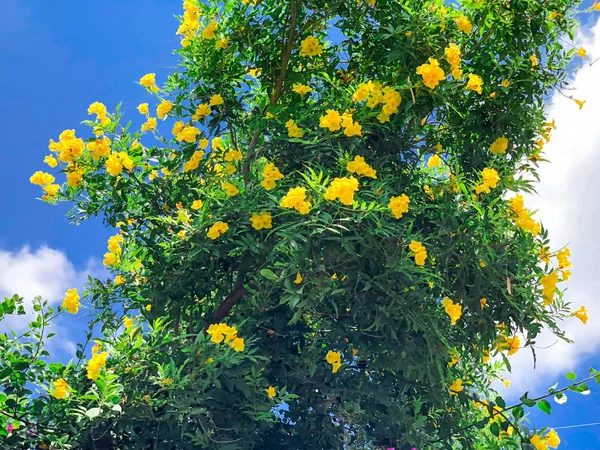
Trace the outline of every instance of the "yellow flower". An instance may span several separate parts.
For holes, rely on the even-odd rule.
[[[223,98],[220,94],[215,94],[210,98],[209,105],[212,106],[216,106],[220,105],[224,103],[224,99]]]
[[[580,101],[582,100],[572,99],[579,107],[580,111],[582,109],[586,101],[587,100]]]
[[[303,280],[303,278],[300,272],[298,272],[294,281],[295,284],[301,284]]]
[[[110,148],[111,141],[106,136],[101,139],[97,139],[87,144],[87,148],[90,154],[94,161],[98,161],[102,157],[106,157],[110,155],[111,151],[111,146]]]
[[[480,194],[481,192],[490,193],[490,189],[496,188],[497,184],[500,180],[498,173],[495,169],[488,168],[484,168],[482,172],[482,181],[480,185],[476,186],[475,193]]]
[[[451,325],[455,325],[462,315],[462,307],[459,303],[455,303],[447,297],[445,297],[442,303],[446,313],[448,314],[451,320]]]
[[[342,117],[336,110],[328,109],[326,115],[320,117],[320,128],[327,128],[331,131],[337,131],[341,129]]]
[[[191,126],[184,126],[175,137],[177,141],[184,141],[188,143],[195,143],[198,135],[200,134],[200,130],[198,128]]]
[[[531,63],[532,68],[539,66],[539,63],[537,58],[536,55],[531,54],[529,58]]]
[[[133,321],[132,319],[128,317],[124,317],[123,319],[123,323],[126,329],[128,329],[132,327],[133,325]]]
[[[74,288],[67,291],[63,300],[62,307],[70,313],[72,314],[76,314],[79,308],[80,298],[75,288]]]
[[[460,16],[454,19],[454,20],[457,26],[458,30],[463,32],[469,35],[472,31],[472,25],[468,18],[464,16]]]
[[[353,177],[345,177],[343,178],[335,178],[330,184],[325,194],[324,198],[327,200],[334,200],[338,199],[343,204],[350,207],[354,202],[354,195],[357,190],[358,192],[359,184],[357,179]]]
[[[361,175],[375,179],[376,179],[376,172],[370,165],[366,163],[364,157],[360,156],[356,156],[353,161],[348,162],[346,166],[346,170],[357,175]]]
[[[103,263],[106,266],[113,266],[119,264],[120,260],[119,262],[118,256],[113,253],[107,252],[109,253],[105,253]]]
[[[554,302],[554,297],[556,289],[557,284],[559,279],[557,272],[554,271],[546,275],[541,278],[540,283],[542,286],[542,293],[544,301],[544,306],[548,306]]]
[[[427,254],[426,249],[421,242],[415,241],[414,240],[409,244],[409,248],[413,254],[415,259],[415,263],[420,266],[424,265],[427,258]]]
[[[438,61],[434,58],[429,58],[428,63],[423,64],[416,69],[416,73],[422,76],[423,82],[425,85],[431,89],[435,89],[435,88],[445,77],[444,71],[441,68]]]
[[[442,162],[441,158],[437,155],[432,155],[428,160],[427,164],[428,168],[432,168],[441,166],[441,162]]]
[[[160,120],[164,119],[167,115],[173,108],[173,104],[169,101],[162,101],[157,107],[157,115]]]
[[[282,199],[280,202],[280,207],[294,209],[300,213],[300,214],[305,215],[310,212],[311,205],[307,198],[306,188],[302,187],[298,187],[294,188],[291,188],[288,192]]]
[[[520,348],[520,341],[519,337],[515,335],[509,338],[505,336],[500,336],[498,343],[498,349],[503,351],[508,349],[508,355],[510,356],[518,352]]]
[[[336,351],[329,350],[327,354],[326,355],[326,361],[330,364],[332,365],[332,373],[336,373],[342,365],[341,360],[341,353]]]
[[[191,206],[192,209],[197,210],[201,209],[203,206],[203,201],[198,199],[199,200],[194,200]]]
[[[453,69],[458,67],[461,63],[460,48],[456,44],[450,43],[444,50],[444,55],[446,60],[450,65]]]
[[[216,41],[216,48],[223,49],[227,48],[229,44],[229,38],[223,38]]]
[[[245,348],[245,343],[243,338],[238,337],[234,339],[229,344],[232,349],[237,352],[242,352]]]
[[[303,96],[312,91],[312,90],[309,86],[301,84],[302,83],[297,83],[293,85],[293,91]]]
[[[153,91],[157,91],[158,89],[156,85],[155,77],[155,73],[150,73],[145,75],[140,79],[139,83],[143,86]]]
[[[149,304],[145,306],[146,311],[149,311],[147,312],[151,311],[152,307],[152,306],[153,305]]]
[[[490,151],[493,155],[504,154],[506,153],[508,146],[508,139],[505,137],[498,137],[491,145],[489,149]]]
[[[43,161],[51,168],[53,168],[57,166],[58,164],[57,160],[51,155],[49,155],[45,157]]]
[[[408,212],[409,208],[410,198],[406,194],[402,194],[399,196],[392,196],[388,205],[388,207],[391,211],[394,218],[399,219],[403,216],[403,214]]]
[[[323,51],[323,47],[322,46],[318,39],[312,36],[305,38],[301,43],[300,56],[304,57],[307,56],[312,56],[321,55]]]
[[[458,352],[455,350],[451,350],[449,353],[451,360],[448,364],[448,367],[452,367],[458,363],[460,359]]]
[[[362,102],[366,100],[368,98],[371,91],[369,84],[363,83],[359,85],[357,89],[353,95],[353,100],[357,101],[358,102]]]
[[[467,88],[473,90],[479,94],[483,93],[482,92],[482,88],[483,82],[482,78],[477,75],[471,74],[469,74],[468,77]]]
[[[117,254],[121,252],[121,246],[124,242],[124,238],[121,234],[117,234],[117,235],[112,236],[108,239],[107,243],[107,247],[110,252],[113,253]]]
[[[284,177],[279,170],[273,163],[269,163],[265,165],[262,173],[263,179],[260,184],[267,190],[273,190],[276,186],[276,182]]]
[[[530,438],[530,442],[534,447],[537,450],[547,450],[547,444],[538,434],[534,435]]]
[[[581,57],[582,58],[586,58],[587,54],[587,51],[582,47],[581,46],[575,54]]]
[[[557,448],[561,441],[558,435],[553,428],[543,437],[545,441],[548,446],[553,448]]]
[[[212,111],[209,105],[204,103],[200,104],[199,104],[192,118],[194,121],[198,121],[203,119],[209,115],[210,115]],[[179,130],[183,129],[183,125],[184,126],[182,122],[178,122],[178,124],[181,124]],[[176,130],[174,129],[172,134],[177,135],[179,131],[176,134]]]
[[[232,183],[226,182],[222,184],[222,187],[226,194],[231,197],[236,196],[240,192],[238,188],[234,185]]]
[[[53,152],[58,152],[58,160],[62,162],[69,162],[74,161],[81,156],[85,147],[85,144],[81,138],[76,138],[74,130],[64,130],[59,136],[59,142],[57,143],[50,139],[49,149]]]
[[[54,382],[54,389],[49,394],[57,399],[62,399],[66,398],[69,392],[70,388],[66,381],[62,378],[60,378]]]
[[[268,229],[272,228],[272,218],[270,213],[265,211],[260,212],[262,213],[256,214],[258,213],[253,213],[250,220],[254,229],[259,230],[264,229]]]
[[[362,134],[362,126],[357,122],[352,122],[352,123],[345,127],[344,130],[344,134],[349,137],[356,136],[361,136]]]
[[[137,108],[140,114],[147,115],[149,114],[149,107],[148,103],[143,103],[139,105],[138,106]]]
[[[501,84],[503,87],[508,88],[509,84],[509,83],[508,79],[504,79]]]
[[[79,169],[71,165],[71,169],[67,172],[66,173],[67,181],[67,185],[70,187],[76,188],[81,184],[83,175],[85,173],[84,169]]]
[[[141,126],[141,131],[144,132],[149,131],[153,131],[156,129],[157,123],[157,119],[152,117],[148,117],[146,122]]]
[[[125,278],[121,275],[120,274],[116,276],[114,282],[115,285],[120,285],[125,283]]]
[[[458,393],[463,391],[463,383],[462,379],[456,379],[449,387],[450,393],[453,395],[458,395]]]
[[[274,398],[276,395],[276,390],[273,386],[269,386],[269,388],[265,389],[265,391],[267,394],[269,398]]]
[[[588,318],[587,311],[585,307],[583,306],[581,306],[579,310],[575,311],[573,314],[573,316],[578,318],[578,319],[582,321],[583,324],[587,324]]]
[[[204,39],[208,39],[210,40],[215,38],[215,34],[218,28],[218,24],[213,18],[212,20],[205,28],[202,32],[202,36]]]
[[[219,237],[225,233],[229,228],[228,224],[224,222],[216,222],[216,223],[212,225],[209,229],[206,236],[213,240],[217,239]]]
[[[501,379],[502,383],[504,384],[506,388],[510,388],[509,387],[511,383],[509,380],[505,379]]]

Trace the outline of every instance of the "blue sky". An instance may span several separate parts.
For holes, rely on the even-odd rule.
[[[150,98],[135,82],[146,72],[155,72],[160,84],[174,64],[173,50],[179,41],[174,34],[178,25],[172,15],[180,12],[180,2],[171,0],[128,0],[96,2],[29,0],[3,0],[0,21],[0,57],[3,67],[0,71],[0,109],[1,143],[5,169],[1,179],[0,210],[4,213],[0,225],[0,295],[18,293],[30,297],[41,292],[58,305],[65,290],[73,286],[81,286],[87,272],[103,275],[101,260],[110,231],[104,228],[100,220],[92,220],[77,226],[69,225],[65,218],[67,205],[52,207],[36,200],[40,190],[28,182],[31,173],[44,168],[43,157],[48,154],[48,141],[65,129],[74,128],[86,137],[89,130],[78,125],[87,115],[88,104],[101,100],[111,111],[121,100],[131,119],[142,122],[134,107]],[[598,246],[576,245],[582,235],[593,237],[591,229],[600,217],[600,206],[576,190],[572,216],[578,220],[576,228],[557,219],[563,215],[552,209],[557,200],[555,170],[569,166],[567,162],[549,168],[539,196],[531,200],[539,209],[545,224],[554,230],[555,248],[572,241],[579,251],[569,288],[577,300],[593,302],[595,274],[586,272],[586,261],[595,262],[600,250]],[[540,392],[571,369],[584,375],[590,365],[600,369],[600,333],[591,328],[584,331],[571,323],[580,351],[576,352],[571,347],[550,349],[543,357],[539,372],[531,372],[531,362],[523,357],[516,361],[513,385],[506,394],[517,398],[525,389]],[[556,152],[556,158],[568,150],[574,158],[577,151],[600,152],[600,134],[597,120],[600,115],[600,96],[592,81],[600,79],[599,65],[585,69],[588,76],[581,79],[588,102],[580,116],[566,104],[555,113],[563,112],[564,136],[558,119],[557,139],[564,147],[551,147],[548,152]],[[592,395],[585,397],[570,393],[567,405],[554,405],[553,416],[535,412],[531,417],[538,426],[562,427],[599,421],[600,392],[594,385]],[[568,450],[600,450],[600,426],[558,430],[563,442],[560,448]],[[68,317],[56,324],[63,333],[63,339],[50,347],[59,358],[69,358],[80,335],[73,319]],[[582,171],[574,167],[572,177],[559,180],[563,185],[575,188],[584,182],[600,188],[600,182],[581,178]],[[600,57],[600,30],[596,37],[583,33],[579,40],[596,48],[595,57]],[[600,13],[584,18],[587,26],[592,28]],[[573,135],[577,127],[588,123],[593,124]],[[574,202],[568,198],[563,198],[566,205]]]

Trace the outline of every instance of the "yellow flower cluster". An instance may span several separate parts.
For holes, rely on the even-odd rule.
[[[557,286],[559,279],[557,272],[554,271],[544,276],[540,279],[540,283],[542,286],[542,294],[544,301],[544,306],[550,306],[554,301],[554,297]]]
[[[57,399],[62,399],[66,398],[69,392],[70,388],[67,382],[62,378],[60,378],[54,382],[54,388],[50,393],[50,395]]]
[[[113,236],[108,239],[108,248],[109,252],[104,255],[104,266],[111,266],[116,265],[120,263],[120,257],[122,250],[121,246],[124,242],[124,237],[118,234]]]
[[[341,129],[342,117],[336,110],[330,109],[326,111],[326,115],[320,117],[320,127],[327,128],[331,131],[337,131]]]
[[[163,120],[167,115],[173,108],[173,104],[169,101],[162,101],[157,107],[157,115],[159,119]]]
[[[356,156],[353,161],[347,162],[346,168],[349,172],[368,177],[376,179],[376,171],[367,163],[365,161],[364,157],[360,156]]]
[[[482,89],[483,81],[481,77],[477,75],[473,74],[468,74],[467,88],[476,92],[479,94],[482,94]]]
[[[454,349],[452,349],[449,353],[450,358],[451,356],[451,360],[452,361],[448,362],[448,367],[452,367],[458,363],[460,359],[459,352]]]
[[[432,168],[441,166],[441,162],[442,162],[441,158],[437,155],[435,155],[435,154],[428,158],[427,165],[428,168]]]
[[[88,143],[87,148],[90,154],[94,161],[98,161],[102,157],[108,157],[111,152],[111,146],[110,148],[111,143],[110,139],[104,136],[102,139],[99,138],[94,141]]]
[[[184,141],[188,143],[195,143],[197,136],[201,133],[199,129],[195,127],[191,126],[184,126],[178,130],[176,134],[174,129],[175,139],[178,141]]]
[[[196,150],[192,155],[188,161],[184,163],[183,168],[183,173],[187,172],[192,171],[197,169],[205,154],[205,152],[200,150]]]
[[[72,163],[69,163],[69,166],[66,172],[67,181],[67,185],[71,187],[76,188],[82,183],[83,175],[85,173],[84,169],[79,168]]]
[[[153,117],[148,117],[145,123],[142,124],[141,129],[142,132],[150,131],[154,131],[156,129],[157,123],[157,119]]]
[[[400,219],[403,215],[403,214],[408,212],[409,208],[410,198],[406,194],[402,194],[399,196],[392,196],[388,205],[388,207],[391,211],[393,216],[397,219]]]
[[[195,113],[192,117],[192,120],[197,121],[199,121],[210,115],[212,112],[212,110],[209,105],[205,103],[200,103],[196,109]],[[174,130],[172,134],[177,134]],[[183,125],[183,123],[180,124]]]
[[[568,259],[571,255],[570,249],[566,248],[562,250],[558,251],[557,255],[556,255],[558,262],[558,269],[561,270],[571,267],[572,267],[572,263]]]
[[[233,184],[229,182],[224,182],[223,184],[222,182],[222,187],[226,194],[231,197],[236,196],[240,192],[238,188]]]
[[[128,170],[134,170],[135,164],[126,152],[121,151],[117,153],[113,153],[109,156],[105,162],[105,166],[106,170],[110,175],[115,176],[119,175],[124,168]]]
[[[359,184],[357,179],[353,177],[345,177],[343,178],[335,178],[330,184],[325,194],[324,198],[327,200],[334,200],[338,199],[343,204],[350,207],[354,202],[354,195],[357,190],[358,192]]]
[[[454,79],[459,80],[462,76],[462,71],[460,68],[461,59],[461,55],[460,48],[455,44],[451,43],[444,50],[445,57],[446,61],[450,64],[451,69],[451,73]]]
[[[62,307],[70,313],[72,314],[76,314],[79,308],[80,298],[78,294],[77,289],[73,288],[67,291],[63,300]]]
[[[391,115],[397,113],[402,100],[400,93],[391,87],[383,87],[381,83],[369,81],[369,82],[360,84],[354,94],[353,99],[358,102],[367,101],[367,106],[372,109],[376,107],[377,105],[382,104],[382,110],[377,117],[380,123],[384,123],[389,121]]]
[[[588,320],[587,309],[583,306],[581,306],[579,310],[575,311],[573,314],[573,316],[579,319],[584,324],[586,324]]]
[[[88,115],[96,114],[96,118],[100,123],[100,125],[105,126],[110,124],[110,120],[107,116],[107,110],[104,104],[97,102],[95,102],[89,106],[88,111]]]
[[[409,244],[409,248],[412,252],[415,259],[415,263],[420,266],[424,265],[427,258],[427,253],[426,249],[421,242],[415,241],[414,240]]]
[[[560,444],[560,439],[558,435],[552,428],[547,434],[543,437],[537,434],[534,435],[530,438],[530,442],[536,450],[547,450],[549,446],[556,449]]]
[[[209,229],[206,236],[213,240],[217,239],[218,238],[224,234],[229,228],[228,224],[224,222],[220,221],[212,225]]]
[[[462,15],[454,19],[455,22],[459,31],[461,31],[469,35],[472,31],[473,26],[469,20],[466,16]]]
[[[454,303],[450,298],[446,297],[443,300],[442,305],[447,313],[451,320],[451,325],[455,325],[462,315],[462,306],[458,303]]]
[[[52,184],[55,180],[54,176],[48,173],[37,171],[30,177],[30,181],[32,184],[39,185],[42,187],[45,193],[43,197],[41,197],[45,200],[49,200],[54,199],[57,195],[60,188],[59,184]]]
[[[498,350],[503,351],[508,351],[508,355],[510,356],[518,352],[520,348],[520,338],[516,335],[509,337],[504,334],[501,334],[498,339],[498,343],[497,346]]]
[[[64,130],[59,136],[59,143],[50,140],[49,149],[53,152],[58,153],[58,160],[62,162],[69,162],[74,161],[82,155],[85,145],[82,139],[75,136],[75,130]]]
[[[269,163],[265,165],[262,173],[263,179],[260,184],[268,191],[274,189],[277,181],[283,178],[283,174],[279,170],[273,163]]]
[[[541,226],[538,222],[534,221],[528,209],[524,207],[524,198],[518,194],[508,201],[509,205],[512,210],[512,215],[516,225],[534,234],[534,235],[538,235],[541,230]]]
[[[318,39],[313,36],[310,36],[301,41],[300,56],[304,57],[307,56],[314,56],[321,55],[323,51],[323,48],[321,44]]]
[[[493,155],[504,154],[506,153],[508,146],[508,139],[505,137],[498,137],[491,145],[489,149],[489,150]]]
[[[435,89],[439,83],[441,81],[445,78],[445,74],[443,70],[440,66],[438,60],[434,58],[429,58],[428,63],[423,64],[416,68],[416,73],[422,76],[423,84],[424,84],[431,89]]]
[[[326,355],[326,361],[330,364],[332,365],[332,373],[336,373],[342,365],[341,358],[341,353],[336,351],[329,350],[327,354]]]
[[[280,207],[294,209],[302,215],[309,214],[311,206],[309,199],[307,197],[306,189],[303,187],[296,187],[290,189],[287,194],[283,197],[280,203]]]
[[[254,229],[259,230],[264,229],[268,229],[272,228],[272,217],[270,213],[265,211],[260,212],[262,213],[253,213],[250,220]]]
[[[482,172],[481,179],[481,185],[476,186],[475,190],[476,194],[480,194],[481,192],[490,193],[490,190],[497,187],[497,183],[499,182],[500,178],[496,170],[489,168],[484,168]]]
[[[231,327],[222,322],[218,324],[212,324],[208,327],[207,332],[211,337],[211,341],[218,344],[223,343],[221,342],[229,343],[229,345],[234,351],[239,352],[243,351],[245,347],[244,339],[237,336],[237,331],[236,327]]]
[[[182,46],[188,46],[191,38],[198,33],[200,25],[199,18],[200,10],[193,0],[184,0],[184,13],[182,22],[178,29],[176,34],[182,35],[185,37],[181,42]]]
[[[302,138],[303,136],[303,130],[299,127],[297,125],[293,119],[291,119],[287,121],[285,125],[288,130],[288,136],[294,138]]]
[[[104,352],[98,353],[93,354],[92,359],[88,362],[87,369],[87,375],[88,379],[95,380],[98,378],[101,370],[106,364],[109,355],[108,352]]]

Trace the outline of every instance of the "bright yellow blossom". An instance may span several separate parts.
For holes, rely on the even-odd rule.
[[[579,319],[583,324],[587,324],[588,318],[586,307],[582,306],[578,310],[573,313],[573,316]]]
[[[69,392],[70,388],[67,382],[62,378],[61,378],[52,383],[54,384],[54,388],[50,393],[50,395],[57,399],[62,399],[66,398]]]
[[[462,306],[458,303],[454,303],[449,297],[445,297],[442,303],[446,313],[447,313],[451,320],[451,325],[455,325],[462,315]]]
[[[463,32],[469,35],[472,31],[472,25],[468,18],[465,16],[460,16],[454,19],[454,20],[457,26],[458,30]]]
[[[209,105],[212,106],[218,106],[223,104],[224,102],[224,100],[221,94],[215,94],[210,98]]]
[[[75,288],[74,288],[67,291],[63,300],[62,307],[70,313],[75,315],[78,311],[79,307],[80,298]]]
[[[335,178],[330,184],[325,194],[324,198],[327,200],[334,200],[338,199],[343,204],[350,207],[354,202],[354,194],[358,191],[359,183],[357,179],[353,177],[345,177],[343,178]]]
[[[265,389],[265,391],[267,394],[269,398],[274,398],[276,395],[276,390],[273,386],[269,386],[269,388]]]
[[[311,205],[307,198],[306,188],[302,187],[298,187],[294,188],[291,188],[288,192],[282,199],[280,203],[280,207],[294,209],[303,215],[308,214],[310,211]]]
[[[209,229],[207,233],[207,237],[208,237],[213,240],[214,240],[223,235],[229,228],[228,224],[224,222],[216,222],[216,223],[212,225]]]
[[[326,361],[330,364],[332,365],[332,373],[336,373],[342,365],[341,358],[341,353],[336,351],[329,350],[326,356]]]
[[[157,107],[157,115],[160,120],[164,119],[167,115],[173,108],[173,104],[169,101],[162,101]]]
[[[403,214],[408,212],[409,208],[410,199],[406,194],[402,194],[399,196],[392,196],[388,205],[388,207],[392,213],[395,219],[400,219],[403,215]]]
[[[427,254],[426,249],[421,242],[415,241],[414,240],[409,244],[409,248],[413,254],[415,259],[415,263],[420,266],[424,265],[427,258]]]
[[[469,74],[468,77],[467,88],[472,90],[480,94],[482,93],[482,89],[483,81],[481,77],[477,75],[473,74]]]
[[[462,379],[457,379],[449,386],[449,390],[452,395],[458,395],[458,393],[463,391],[463,383]]]
[[[272,217],[270,213],[265,211],[260,212],[262,213],[253,213],[250,219],[253,228],[257,230],[268,229],[272,228]]]
[[[310,36],[301,41],[300,56],[304,57],[307,56],[314,56],[321,55],[323,51],[323,48],[321,44],[318,39],[312,36]]]
[[[297,83],[293,85],[293,91],[303,96],[307,94],[313,90],[308,86],[300,83]]]
[[[423,64],[416,68],[416,73],[422,76],[423,82],[425,85],[431,89],[435,89],[439,82],[443,80],[445,76],[444,72],[439,65],[439,62],[434,58],[429,58],[428,63]]]
[[[508,146],[508,139],[505,137],[498,137],[491,145],[489,149],[489,150],[493,155],[504,154],[506,153]]]

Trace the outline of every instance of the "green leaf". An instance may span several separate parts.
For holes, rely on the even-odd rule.
[[[572,381],[576,379],[577,377],[577,375],[576,374],[572,372],[567,372],[565,376],[567,379]]]
[[[551,414],[552,410],[551,404],[546,400],[544,399],[539,401],[538,401],[537,405],[540,410],[548,414]]]
[[[495,403],[501,408],[504,409],[506,406],[506,404],[504,400],[501,396],[497,396],[495,399]]]
[[[85,414],[91,419],[93,419],[100,415],[102,409],[95,407],[87,410]]]
[[[518,406],[514,408],[513,407],[512,413],[513,417],[518,420],[524,416],[524,411],[523,407],[519,406]]]
[[[272,281],[279,281],[279,278],[272,270],[268,269],[261,269],[260,272],[261,275],[266,278]]]

